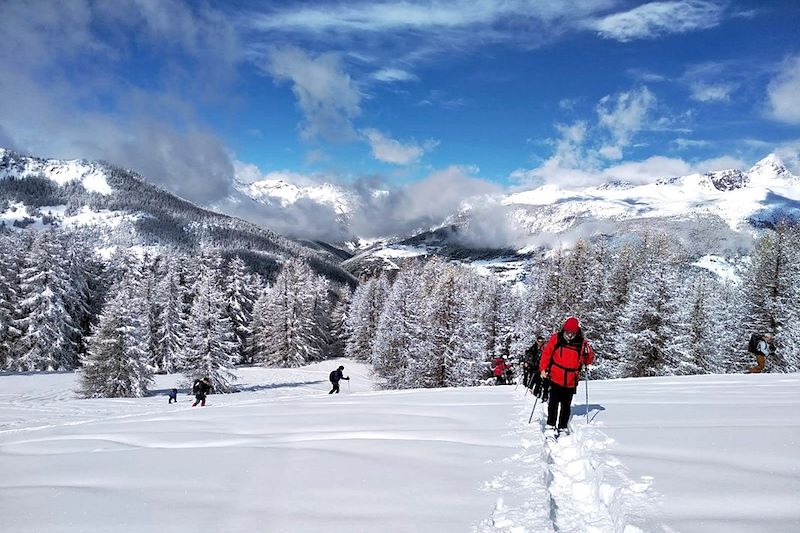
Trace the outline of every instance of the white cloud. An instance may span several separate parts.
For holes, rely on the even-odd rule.
[[[708,146],[709,142],[708,141],[683,138],[676,138],[671,142],[680,150],[684,150],[697,147],[701,147]]]
[[[768,100],[767,104],[769,116],[778,121],[793,124],[800,124],[800,56],[795,56],[785,61],[781,71],[775,79],[771,81],[767,89]]]
[[[282,47],[271,51],[265,70],[277,80],[289,80],[292,84],[292,89],[306,120],[301,132],[303,137],[309,139],[320,137],[333,141],[353,140],[357,137],[350,120],[360,114],[361,93],[352,78],[345,72],[339,55],[334,53],[326,53],[313,57],[297,47]]]
[[[611,144],[604,145],[600,150],[600,155],[608,159],[622,159],[622,149],[629,144],[632,137],[641,130],[647,127],[650,115],[655,108],[657,100],[654,94],[645,87],[639,89],[607,96],[601,99],[597,107],[598,125],[608,131],[611,137]]]
[[[438,145],[438,141],[428,140],[421,144],[411,141],[404,144],[399,141],[385,135],[378,130],[374,129],[367,129],[362,131],[363,136],[367,139],[371,147],[374,158],[380,161],[400,165],[406,165],[418,161],[424,153],[433,149]]]
[[[694,82],[690,84],[691,98],[697,101],[704,102],[725,102],[730,100],[730,96],[736,87],[733,84],[723,83],[712,84],[700,82]]]
[[[725,156],[692,162],[683,159],[660,156],[653,156],[643,160],[627,161],[604,167],[569,167],[551,159],[535,169],[517,169],[510,177],[516,181],[533,187],[545,183],[551,183],[566,187],[579,187],[597,185],[612,180],[621,180],[633,183],[649,183],[659,178],[680,176],[732,168],[748,168],[748,163],[734,156]]]
[[[625,12],[613,14],[590,22],[589,26],[597,31],[601,37],[625,42],[641,39],[653,39],[666,34],[687,32],[715,27],[721,22],[726,6],[718,2],[699,0],[681,0],[677,1],[653,2],[642,5]]]
[[[413,73],[401,69],[393,68],[383,68],[373,73],[371,77],[375,80],[388,83],[397,82],[414,81],[418,79]]]
[[[150,181],[195,202],[204,203],[229,193],[233,172],[232,165],[223,141],[196,118],[199,114],[194,102],[218,97],[217,91],[232,79],[240,52],[233,28],[218,10],[174,0],[159,2],[138,0],[130,2],[4,2],[0,11],[0,71],[15,73],[4,77],[0,87],[0,115],[4,140],[18,149],[46,157],[100,159],[139,171]],[[140,60],[137,54],[145,54],[156,62],[150,76],[126,76],[130,62]],[[186,65],[202,62],[204,67],[186,70]]]
[[[568,4],[560,2],[543,2],[535,0],[508,0],[500,2],[492,0],[453,0],[449,2],[436,2],[407,0],[402,2],[369,2],[308,5],[298,8],[294,7],[256,15],[249,17],[249,23],[254,27],[264,30],[297,31],[320,33],[330,31],[340,33],[362,32],[377,33],[404,30],[429,31],[489,25],[504,19],[535,19],[548,22],[596,13],[613,4],[611,0],[577,0]]]

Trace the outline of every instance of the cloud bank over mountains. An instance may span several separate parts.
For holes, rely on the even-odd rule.
[[[351,223],[364,235],[399,233],[438,223],[463,206],[486,211],[486,226],[473,226],[474,237],[504,230],[490,219],[503,209],[489,205],[470,205],[469,199],[542,184],[591,185],[614,179],[636,182],[732,167],[745,168],[765,153],[776,152],[796,174],[800,159],[800,49],[775,35],[776,51],[742,58],[724,53],[726,33],[762,27],[758,17],[781,17],[777,7],[747,6],[712,0],[542,2],[533,0],[378,1],[240,2],[225,5],[169,0],[133,0],[123,3],[88,0],[30,2],[7,0],[0,9],[0,65],[7,74],[0,82],[0,145],[44,157],[101,159],[138,171],[157,184],[196,203],[244,216],[289,234],[341,238],[338,208],[303,200],[289,206],[254,206],[237,188],[237,180],[251,182],[284,174],[291,183],[340,183],[363,208]],[[598,61],[602,69],[620,63],[613,82],[595,90],[598,74],[589,67]],[[582,65],[587,77],[574,83],[557,68],[573,62]],[[666,41],[688,59],[665,66],[669,54],[657,50]]]

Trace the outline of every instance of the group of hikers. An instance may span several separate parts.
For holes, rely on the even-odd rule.
[[[526,349],[520,361],[522,369],[522,383],[535,396],[548,404],[548,413],[545,431],[546,435],[558,435],[569,432],[568,424],[571,413],[571,403],[577,387],[583,367],[592,364],[594,360],[594,353],[590,344],[585,338],[577,317],[568,317],[558,332],[552,334],[546,344],[543,336],[537,335],[534,343]],[[756,365],[748,369],[745,373],[760,373],[764,371],[766,359],[774,342],[774,337],[770,332],[762,335],[752,334],[747,350],[756,356]],[[504,356],[508,355],[508,344],[506,344],[503,355],[493,360],[493,372],[496,384],[501,385],[511,383],[512,368]]]
[[[522,382],[535,396],[548,404],[548,413],[545,431],[546,435],[556,437],[569,431],[568,424],[571,413],[571,402],[576,391],[582,368],[594,362],[594,352],[584,336],[577,317],[569,317],[558,332],[552,334],[546,344],[543,336],[537,336],[535,341],[525,352],[521,360],[522,374]],[[496,384],[506,384],[510,382],[511,367],[504,357],[497,357],[492,364]],[[506,345],[503,355],[507,355],[508,345]]]
[[[522,369],[522,383],[535,396],[548,404],[545,434],[556,437],[569,431],[568,423],[571,415],[571,406],[583,368],[594,362],[594,353],[590,344],[585,338],[578,319],[571,315],[563,324],[559,331],[553,333],[546,342],[543,336],[537,335],[535,341],[525,352],[520,362]],[[748,369],[747,373],[762,373],[774,339],[771,333],[761,335],[753,334],[748,344],[748,351],[756,356],[756,365]],[[511,383],[512,367],[506,360],[509,350],[508,340],[503,355],[493,359],[493,371],[496,385]],[[192,391],[196,399],[192,406],[205,406],[206,396],[214,389],[208,377],[194,380]],[[351,379],[343,375],[344,366],[340,365],[328,375],[332,386],[328,394],[340,393],[339,381]],[[177,402],[177,389],[172,388],[169,395],[169,403]]]
[[[195,401],[192,405],[193,408],[198,405],[205,407],[207,395],[212,392],[213,387],[208,377],[195,379],[192,386],[192,393],[195,397]],[[332,388],[329,394],[340,393],[339,382],[341,380],[351,380],[343,375],[344,366],[341,365],[329,374],[329,379],[332,384]],[[172,388],[168,395],[169,399],[168,404],[177,403],[178,388]]]

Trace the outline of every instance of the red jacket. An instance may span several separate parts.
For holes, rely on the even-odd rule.
[[[510,367],[503,358],[494,358],[494,375],[499,376],[503,375],[504,371]]]
[[[549,371],[549,381],[563,387],[572,388],[576,387],[579,379],[579,371],[581,366],[591,364],[595,358],[591,347],[587,341],[583,340],[576,344],[567,344],[563,343],[557,346],[560,333],[554,333],[542,350],[542,355],[540,360],[539,371]],[[583,335],[579,335],[578,339],[583,339]]]

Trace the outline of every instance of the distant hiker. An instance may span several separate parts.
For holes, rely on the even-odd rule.
[[[169,404],[173,403],[173,402],[177,403],[177,395],[178,391],[176,388],[172,388],[169,393]]]
[[[197,400],[192,404],[192,408],[198,405],[205,406],[206,396],[212,391],[212,386],[208,378],[204,377],[205,378],[195,380],[192,387],[192,392]]]
[[[493,361],[493,373],[496,380],[495,385],[503,385],[507,383],[507,378],[510,367],[502,356],[497,356]]]
[[[544,336],[537,335],[536,340],[525,352],[522,365],[524,374],[523,381],[526,387],[532,390],[534,396],[540,397],[547,402],[547,392],[550,387],[543,387],[543,383],[548,383],[541,379],[538,368],[541,355],[541,351],[544,345]]]
[[[762,373],[764,369],[766,358],[769,354],[770,348],[774,341],[774,337],[770,332],[763,335],[754,334],[752,335],[748,344],[748,351],[755,355],[757,364],[749,369],[746,373]]]
[[[577,389],[581,367],[592,363],[594,359],[594,354],[589,343],[585,340],[577,318],[569,317],[565,322],[561,330],[557,333],[553,334],[543,349],[539,367],[541,378],[549,380],[550,392],[546,433],[553,436],[568,431],[568,424],[571,412],[571,404],[573,396]]]
[[[332,388],[329,394],[338,393],[340,392],[339,381],[343,379],[348,381],[351,379],[348,377],[344,377],[343,374],[344,366],[339,366],[336,370],[332,371],[329,376],[329,379],[332,384]]]

